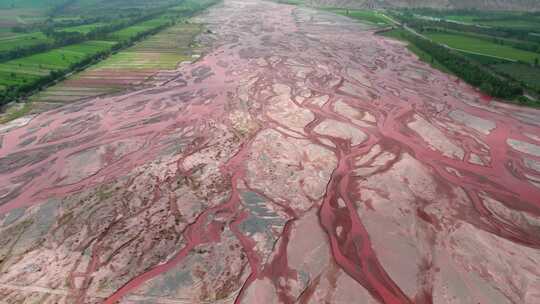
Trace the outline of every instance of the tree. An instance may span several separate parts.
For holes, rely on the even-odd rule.
[[[535,58],[534,63],[535,66],[538,66],[539,64],[539,58]]]

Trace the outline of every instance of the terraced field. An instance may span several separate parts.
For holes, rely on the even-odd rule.
[[[198,57],[199,51],[193,44],[194,38],[201,30],[202,26],[198,24],[182,23],[165,30],[129,48],[114,55],[94,66],[78,74],[72,76],[66,80],[32,97],[34,111],[40,111],[45,108],[51,108],[67,102],[71,102],[104,94],[117,92],[143,83],[150,78],[158,81],[168,74],[167,70],[175,69],[180,62],[191,61]]]

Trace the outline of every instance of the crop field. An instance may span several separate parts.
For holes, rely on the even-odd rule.
[[[139,34],[170,22],[170,20],[164,17],[160,17],[162,18],[157,18],[146,21],[140,23],[123,29],[112,33],[109,35],[110,39],[116,40],[120,41],[127,40]]]
[[[333,8],[329,8],[325,10],[342,15],[347,16],[354,19],[374,24],[378,26],[386,26],[390,24],[390,22],[385,16],[380,13],[376,11],[370,10],[363,10],[343,9],[339,8],[337,9]]]
[[[539,57],[540,55],[532,52],[516,49],[510,46],[497,44],[492,42],[477,38],[469,37],[469,36],[453,34],[430,32],[425,35],[437,43],[444,44],[452,48],[465,51],[472,52],[519,61],[533,63],[535,59]]]
[[[4,36],[0,35],[0,52],[8,51],[17,48],[21,48],[30,46],[42,43],[51,42],[51,39],[47,38],[43,33],[39,32],[25,34],[21,34],[5,32],[7,33]]]
[[[98,22],[96,23],[88,24],[77,26],[68,27],[60,29],[60,31],[69,32],[76,32],[86,34],[90,32],[95,29],[105,25],[107,24],[102,22]]]
[[[477,17],[476,16],[458,15],[448,15],[450,16],[446,16],[445,19],[458,22],[469,23],[474,23],[475,19],[477,19]]]
[[[130,11],[134,9],[142,9],[147,10],[155,8],[167,6],[179,2],[178,0],[115,0],[111,1],[95,0],[74,0],[73,4],[69,5],[63,10],[62,14],[67,14],[71,15],[77,13],[84,15],[86,14],[99,15],[108,14],[126,11]]]
[[[500,27],[516,29],[535,29],[540,30],[540,17],[536,20],[520,20],[518,16],[516,19],[508,20],[500,20],[482,19],[477,16],[463,15],[450,15],[442,18],[447,20],[465,23],[471,24],[475,24],[494,27]]]
[[[0,13],[10,17],[0,19],[0,32],[0,41],[5,40],[0,49],[4,60],[0,66],[0,106],[7,105],[0,114],[0,118],[3,122],[6,116],[12,118],[34,110],[40,111],[56,105],[50,103],[67,102],[118,91],[136,86],[151,78],[158,82],[166,77],[180,62],[193,60],[193,37],[202,27],[181,22],[213,4],[219,0],[117,0],[113,1],[93,0],[34,0],[10,0],[16,5],[3,8],[0,2]],[[11,101],[29,101],[38,101],[21,108]],[[101,29],[96,36],[91,33],[96,29]],[[105,57],[107,61],[96,64]],[[9,112],[17,115],[4,115]],[[156,30],[162,30],[157,36]],[[78,70],[84,66],[84,72]]]
[[[540,32],[540,20],[539,18],[538,22],[534,22],[525,20],[483,20],[473,21],[472,23],[496,27],[502,27],[518,29],[535,29]]]
[[[21,85],[46,75],[55,70],[64,70],[84,59],[100,52],[108,50],[120,41],[127,40],[141,33],[155,28],[169,22],[169,18],[159,17],[126,28],[111,34],[109,41],[88,41],[51,50],[47,52],[8,61],[0,64],[0,90],[6,88],[6,86]],[[50,41],[52,41],[39,31],[38,33],[22,34],[0,38],[0,42],[6,41],[0,44],[0,52],[9,50],[15,48]],[[104,24],[99,22],[91,24],[65,28],[66,31],[75,31],[83,33],[88,32]],[[163,61],[157,60],[151,56],[147,56],[137,55],[145,58],[134,62],[146,62],[158,66],[162,65]],[[176,58],[168,60],[173,62]],[[126,60],[131,55],[127,55]],[[124,55],[117,55],[121,57]]]
[[[500,63],[502,64],[492,65],[493,68],[509,75],[515,78],[523,81],[530,86],[540,89],[540,68],[527,65],[511,63]]]
[[[180,23],[146,39],[129,48],[115,54],[86,70],[70,77],[66,80],[39,93],[31,98],[35,107],[43,106],[48,107],[52,104],[71,102],[86,98],[119,91],[141,84],[153,77],[159,80],[158,71],[175,69],[180,62],[191,61],[200,53],[193,44],[193,38],[203,29],[200,24]]]
[[[277,0],[278,3],[294,5],[299,5],[304,4],[304,0]]]
[[[5,62],[0,64],[0,88],[10,85],[14,85],[24,83],[42,76],[48,75],[52,71],[65,69],[85,58],[109,49],[116,43],[108,41],[88,41],[82,43],[73,45],[26,57]]]

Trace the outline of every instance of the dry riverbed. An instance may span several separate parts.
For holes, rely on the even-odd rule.
[[[0,299],[6,303],[407,303],[539,303],[540,294],[540,111],[485,101],[475,90],[417,60],[402,43],[374,35],[369,27],[329,13],[256,0],[226,0],[198,19],[211,30],[198,38],[212,50],[197,63],[183,66],[152,87],[67,105],[35,116],[22,118],[0,127]]]

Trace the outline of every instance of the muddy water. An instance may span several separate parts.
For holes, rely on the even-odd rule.
[[[373,29],[341,17],[306,9],[260,1],[226,1],[201,17],[211,31],[200,38],[209,46],[209,53],[197,63],[179,68],[172,78],[151,88],[71,105],[34,117],[22,127],[3,127],[0,149],[0,238],[5,244],[0,267],[0,294],[9,299],[41,299],[66,303],[123,302],[188,303],[220,301],[228,303],[350,303],[351,299],[367,303],[536,303],[540,298],[540,251],[540,112],[499,103],[418,61],[401,43],[373,35]],[[52,224],[36,226],[45,202],[58,201],[50,219]],[[313,235],[300,234],[300,227],[310,226]],[[310,242],[319,233],[324,241]],[[307,244],[300,249],[294,245],[301,240]]]

